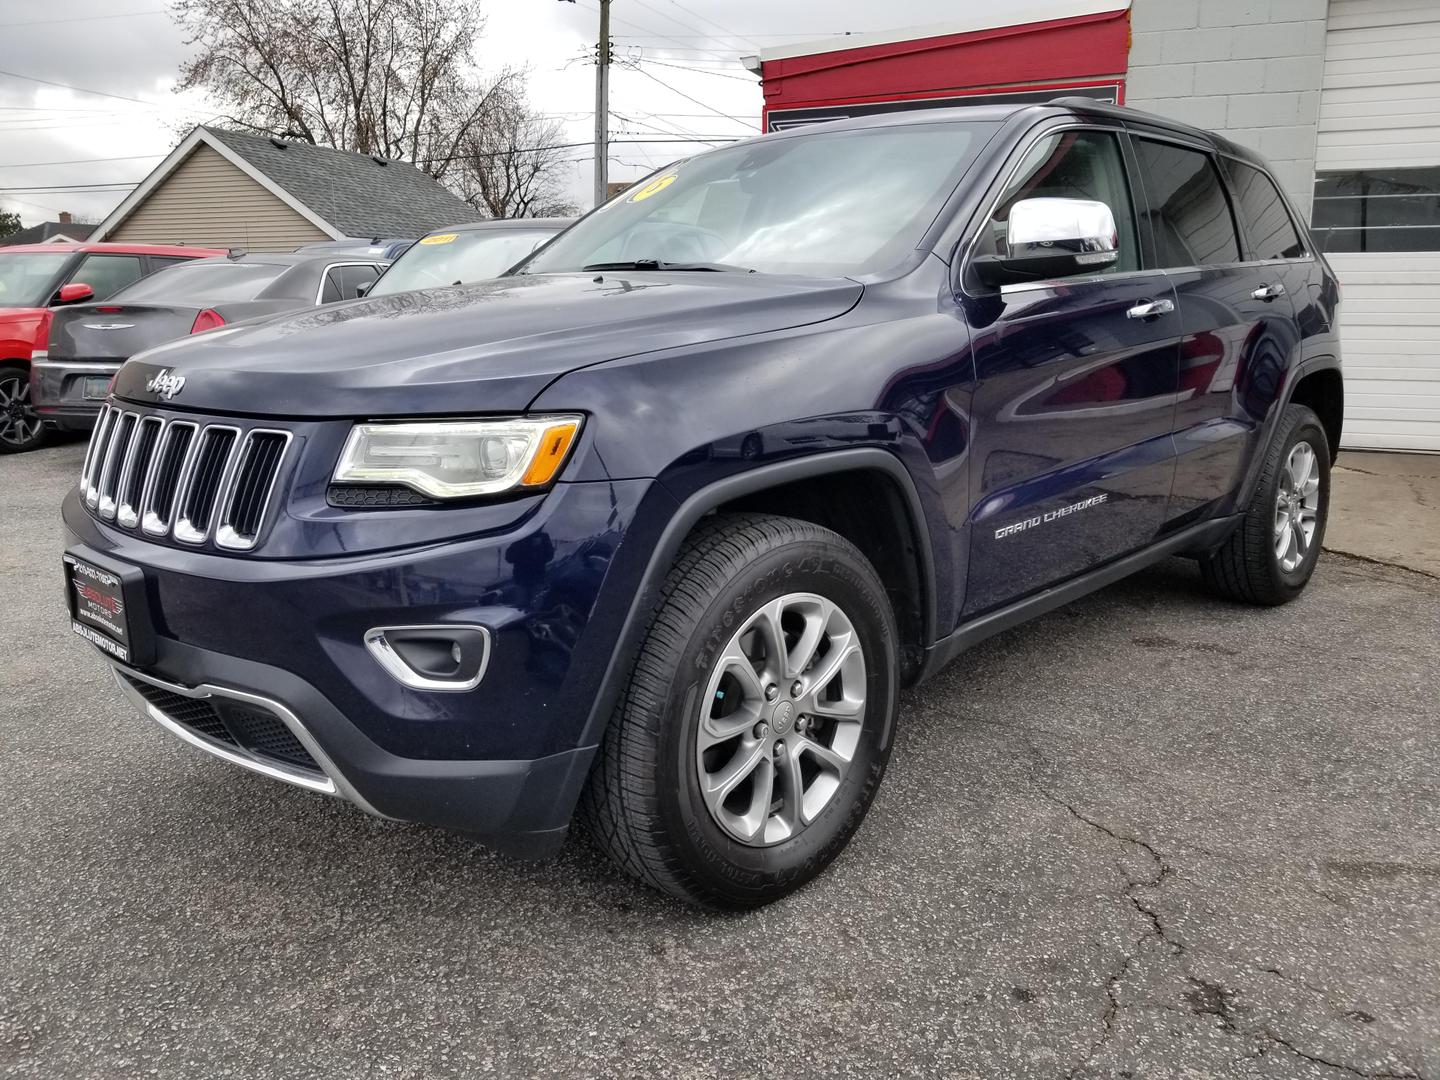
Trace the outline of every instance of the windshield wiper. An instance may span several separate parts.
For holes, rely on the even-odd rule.
[[[728,264],[713,262],[668,262],[655,259],[637,259],[639,260],[596,263],[586,265],[582,268],[583,272],[626,271],[689,271],[712,272],[757,273],[754,269]]]

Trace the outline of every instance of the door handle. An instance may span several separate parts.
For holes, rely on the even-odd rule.
[[[1252,299],[1270,302],[1284,295],[1286,291],[1283,284],[1277,283],[1262,285],[1251,293]]]
[[[1134,306],[1127,310],[1126,315],[1128,319],[1147,319],[1174,312],[1174,302],[1168,299],[1159,300],[1143,302]]]

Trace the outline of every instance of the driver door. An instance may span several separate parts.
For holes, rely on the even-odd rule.
[[[1179,326],[1174,291],[1165,275],[1142,269],[1138,221],[1122,135],[1112,130],[1070,128],[1044,135],[1021,156],[975,247],[979,254],[991,253],[1004,238],[1009,209],[1023,199],[1064,198],[1103,202],[1111,209],[1117,226],[1119,260],[1103,272],[1002,286],[967,300],[977,378],[973,407],[971,549],[963,618],[997,608],[1153,542],[1165,517],[1175,466],[1172,430],[1179,371]]]

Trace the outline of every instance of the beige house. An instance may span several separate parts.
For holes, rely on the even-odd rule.
[[[92,241],[180,244],[260,251],[287,251],[305,243],[344,238],[413,238],[437,228],[478,220],[482,215],[423,172],[406,163],[250,133],[199,126],[92,232]]]

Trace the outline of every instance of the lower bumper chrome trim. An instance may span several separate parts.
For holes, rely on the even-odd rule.
[[[127,667],[112,666],[112,673],[119,688],[141,714],[153,720],[179,739],[217,758],[276,780],[347,800],[373,816],[383,817],[354,790],[294,712],[276,700],[247,692],[208,684],[190,687],[170,682]],[[307,770],[286,767],[283,763],[264,759],[197,733],[169,716],[128,684],[126,679],[136,679],[181,696],[194,699],[223,698],[263,708],[278,717],[301,743],[323,772],[322,778]]]

